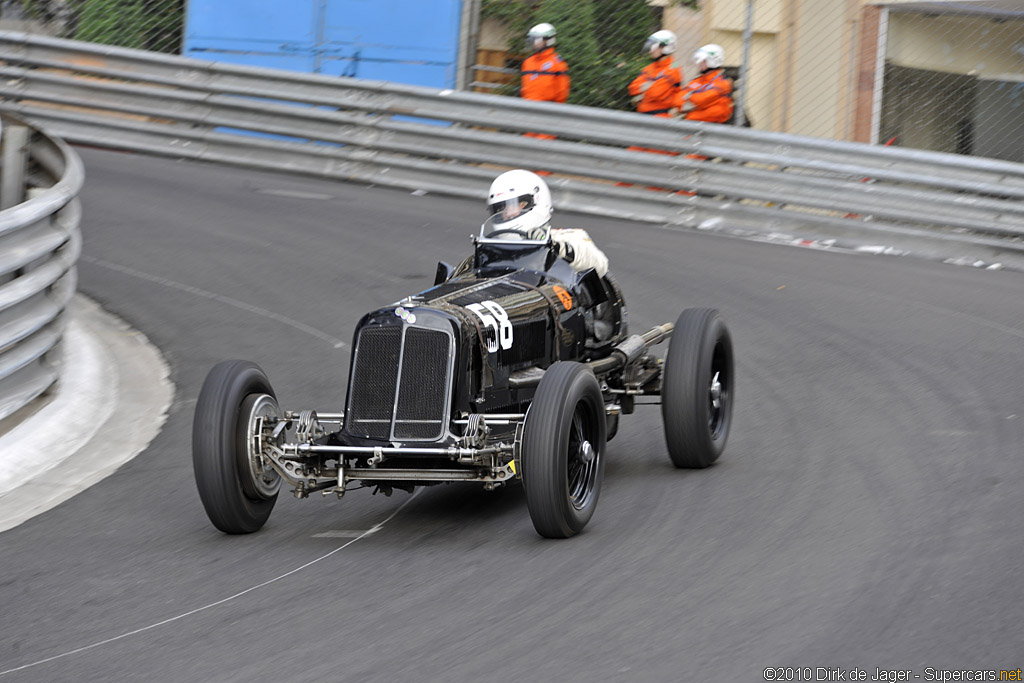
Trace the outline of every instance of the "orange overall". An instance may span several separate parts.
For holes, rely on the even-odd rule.
[[[666,55],[646,66],[636,78],[628,85],[628,91],[631,96],[643,96],[637,105],[637,112],[662,117],[671,117],[682,101],[682,72],[673,62],[672,55]],[[669,154],[673,153],[631,145],[630,150]]]
[[[637,112],[662,117],[671,117],[682,103],[682,71],[674,63],[671,55],[666,55],[647,65],[635,79],[628,85],[628,93],[632,96],[642,96],[637,105]],[[672,155],[679,153],[631,145],[627,150]],[[650,187],[648,189],[659,191],[664,188]],[[630,183],[616,183],[620,186],[630,186]]]
[[[670,115],[672,109],[678,108],[680,102],[682,73],[680,69],[673,64],[671,55],[666,55],[644,67],[640,75],[629,84],[628,91],[631,96],[643,95],[637,106],[637,112],[666,117]]]
[[[714,69],[706,71],[688,83],[683,93],[683,98],[688,100],[694,107],[683,116],[686,120],[724,123],[732,117],[734,108],[734,103],[732,95],[733,85],[731,80],[725,77],[723,69]],[[687,154],[688,158],[703,160],[708,160],[707,156],[696,154]]]
[[[522,63],[521,90],[521,97],[530,100],[564,103],[568,100],[571,82],[567,63],[557,53],[552,46],[528,56]],[[526,133],[527,136],[545,139],[555,139],[555,136],[536,133]]]
[[[684,93],[694,108],[685,114],[685,120],[703,121],[715,123],[724,123],[732,117],[734,106],[732,95],[733,86],[732,81],[724,76],[722,69],[714,69],[706,72],[689,82],[686,87]]]
[[[528,57],[522,63],[521,94],[523,99],[564,103],[568,100],[570,89],[570,78],[567,64],[555,51],[554,47],[549,47]]]

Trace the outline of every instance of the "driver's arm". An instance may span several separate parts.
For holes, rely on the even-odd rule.
[[[571,264],[574,269],[581,272],[593,267],[599,275],[603,277],[608,271],[608,258],[596,245],[584,229],[551,229],[551,240],[557,245],[559,256]]]

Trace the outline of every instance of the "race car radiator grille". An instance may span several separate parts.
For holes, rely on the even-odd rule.
[[[402,368],[402,372],[395,415],[394,439],[428,439],[440,437],[444,427],[446,387],[446,380],[448,372],[448,335],[439,331],[410,327],[406,329]]]
[[[347,416],[349,432],[369,438],[388,439],[390,435],[396,383],[398,372],[403,328],[399,325],[365,327],[360,331],[353,371]]]
[[[384,440],[439,440],[445,432],[450,391],[453,337],[447,330],[415,325],[366,326],[359,332],[346,415],[346,429],[351,435]]]

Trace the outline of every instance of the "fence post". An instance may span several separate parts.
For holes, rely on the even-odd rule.
[[[9,125],[3,130],[2,143],[2,172],[0,172],[0,211],[21,203],[24,198],[26,168],[29,134],[29,130],[26,126]]]
[[[470,90],[470,84],[474,81],[474,66],[477,61],[477,51],[480,17],[480,0],[462,0],[462,10],[459,35],[459,45],[455,78],[455,90]]]
[[[754,8],[754,0],[748,0],[747,5],[745,26],[742,37],[743,43],[743,49],[739,80],[739,87],[735,103],[736,111],[734,119],[735,125],[741,127],[746,124],[745,101],[745,96],[747,85],[750,45],[752,39]]]

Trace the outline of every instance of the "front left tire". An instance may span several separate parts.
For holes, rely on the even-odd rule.
[[[261,456],[253,442],[260,417],[280,418],[280,413],[275,394],[264,372],[255,364],[247,361],[233,360],[218,363],[206,377],[197,402],[193,424],[192,450],[194,473],[200,497],[209,519],[217,529],[229,534],[243,534],[255,532],[265,524],[275,504],[281,484],[280,477]]]

